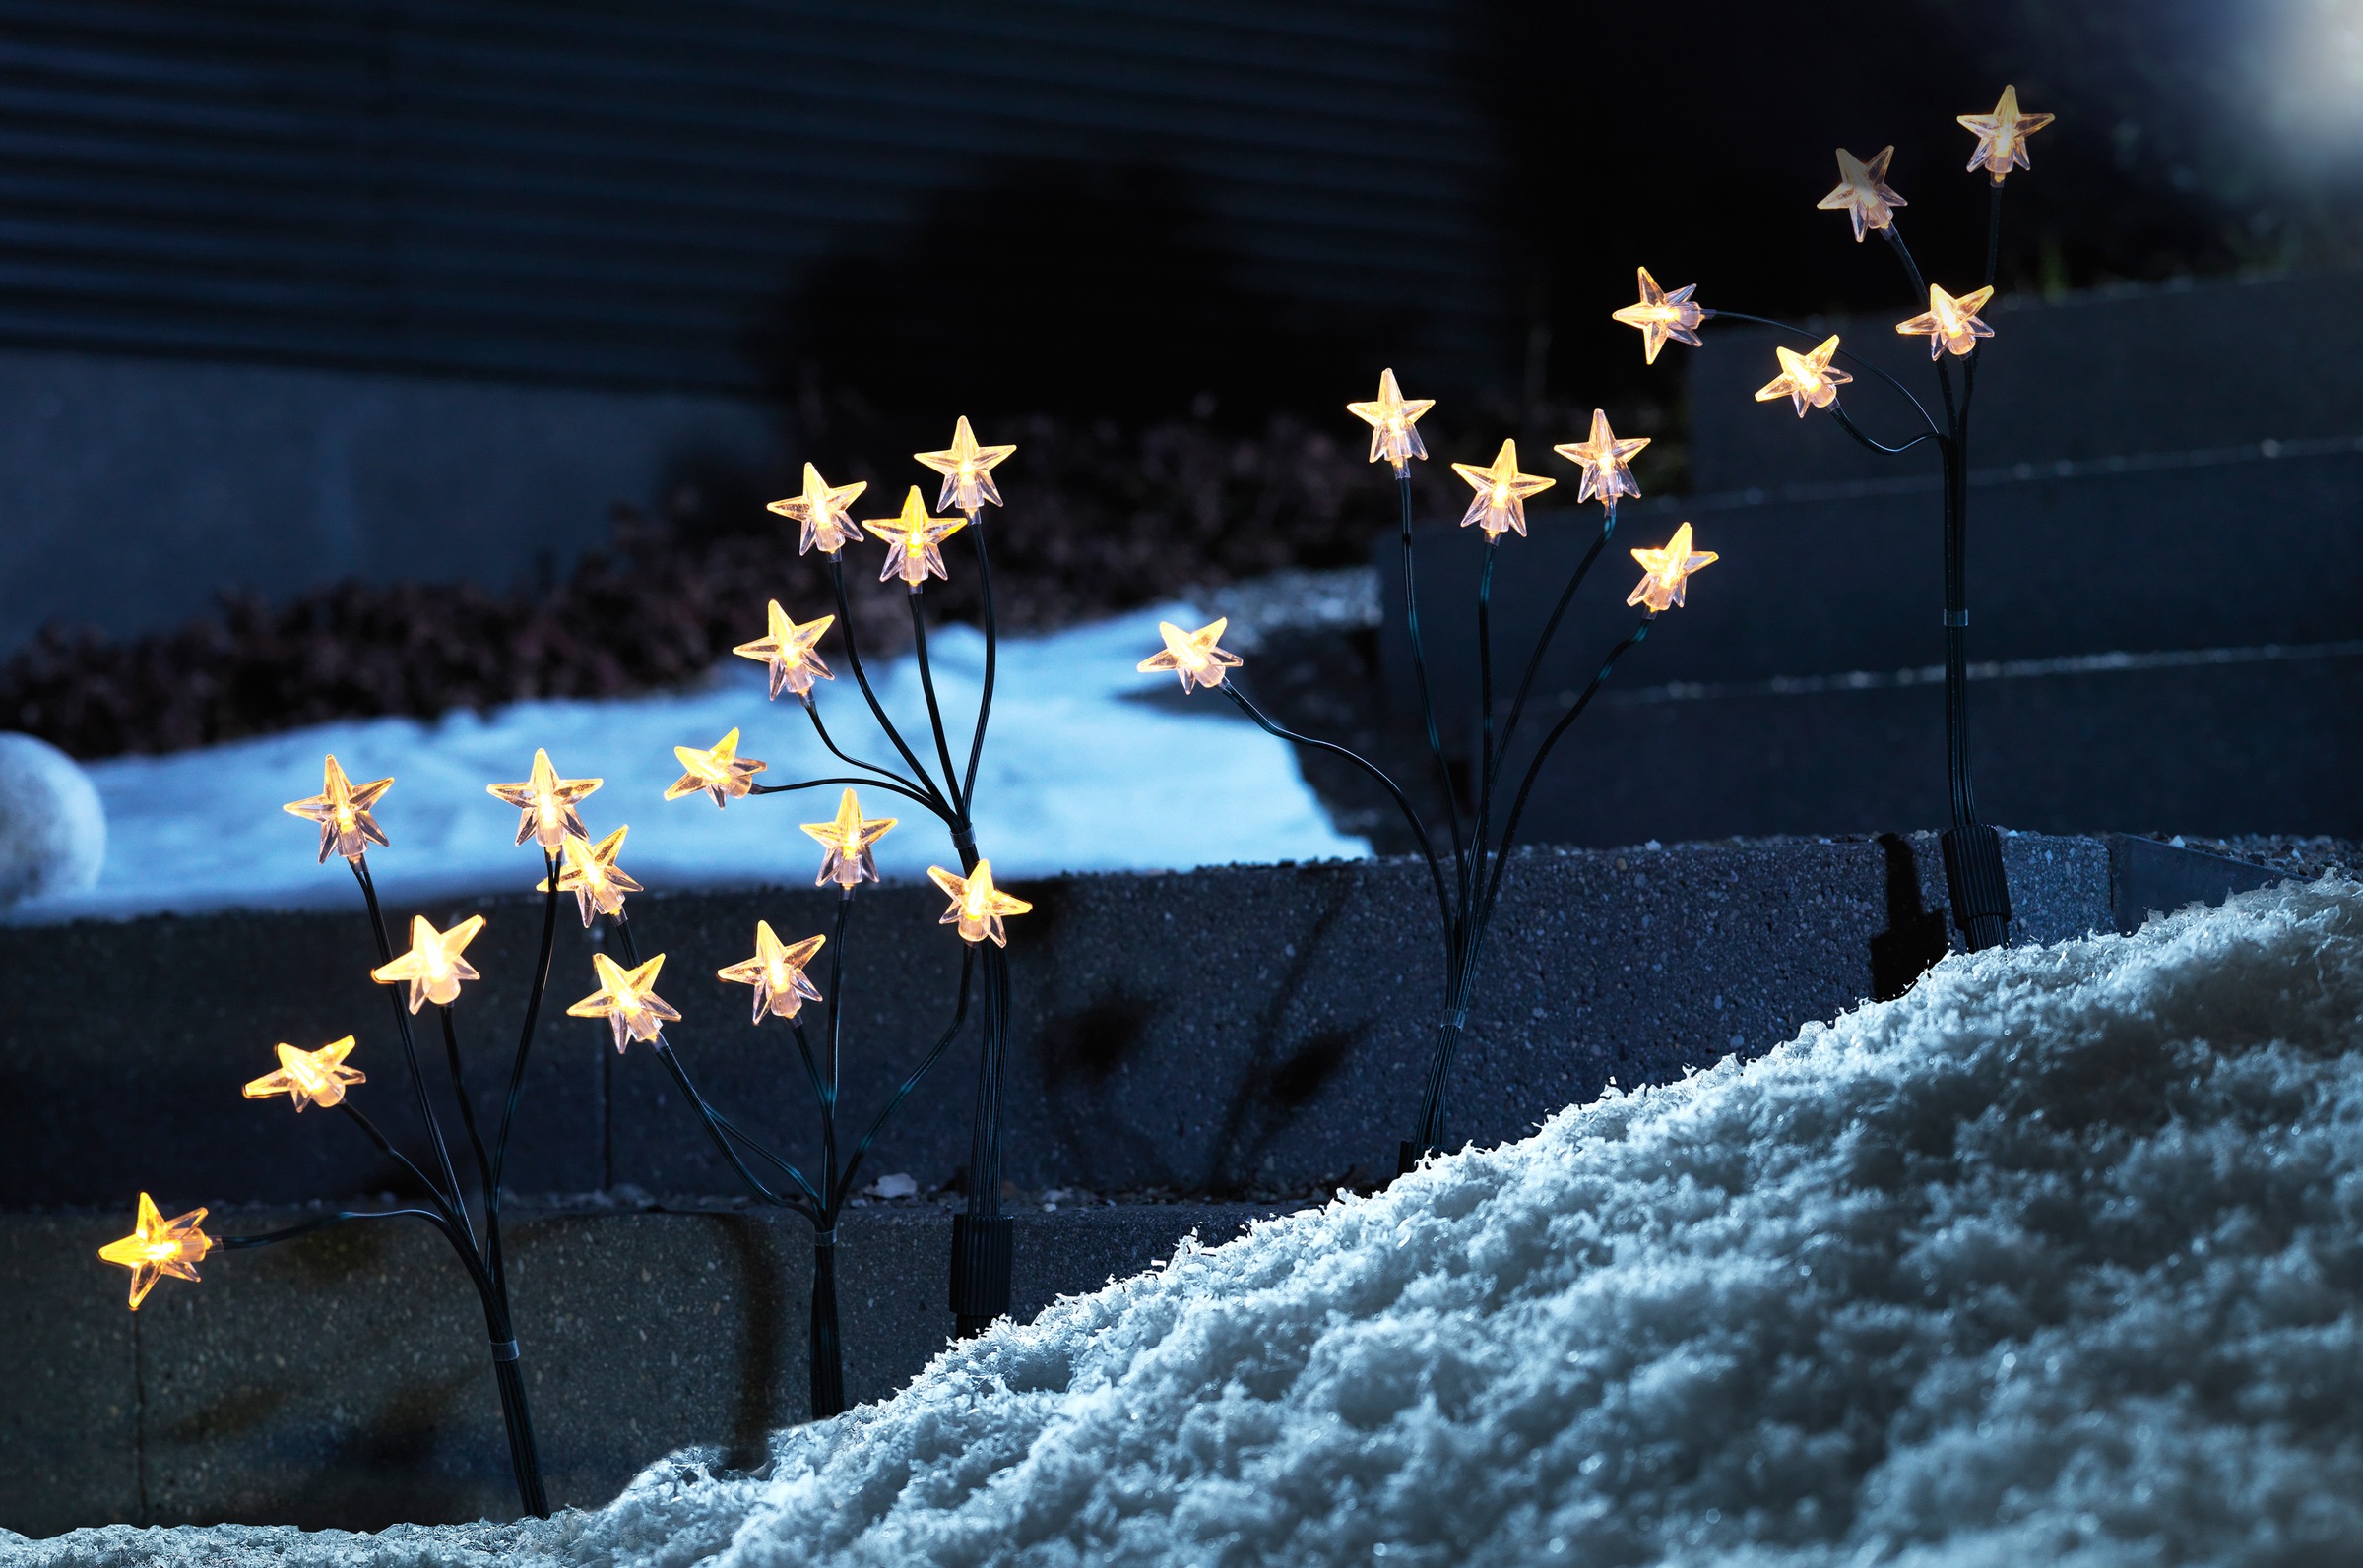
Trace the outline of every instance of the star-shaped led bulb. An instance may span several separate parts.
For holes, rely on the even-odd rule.
[[[329,1109],[343,1101],[347,1087],[366,1081],[361,1071],[343,1065],[356,1042],[351,1035],[313,1051],[305,1051],[283,1042],[276,1046],[280,1069],[243,1085],[243,1098],[259,1099],[285,1093],[290,1097],[298,1113],[309,1103]]]
[[[833,883],[850,890],[864,880],[879,880],[871,847],[897,824],[898,818],[864,819],[855,790],[849,786],[843,791],[838,812],[832,822],[800,824],[801,830],[824,846],[826,851],[815,886]]]
[[[1816,205],[1821,210],[1845,210],[1850,217],[1856,241],[1863,241],[1868,229],[1885,229],[1892,223],[1893,209],[1909,204],[1884,182],[1894,151],[1889,145],[1866,163],[1842,148],[1835,151],[1841,176],[1840,184]]]
[[[101,1260],[128,1268],[132,1274],[129,1295],[129,1308],[136,1312],[157,1282],[166,1274],[195,1283],[200,1279],[193,1266],[210,1252],[215,1242],[198,1228],[209,1210],[201,1207],[168,1221],[163,1219],[148,1192],[139,1194],[134,1233],[103,1246],[97,1254]]]
[[[2002,184],[2012,167],[2030,167],[2025,139],[2053,122],[2055,115],[2021,113],[2013,85],[2006,85],[1995,110],[1989,115],[1957,115],[1957,122],[1977,137],[1977,147],[1966,167],[1971,170],[1985,167],[1996,185]]]
[[[1644,577],[1628,597],[1627,605],[1645,605],[1652,613],[1684,605],[1688,579],[1692,574],[1720,558],[1716,552],[1693,550],[1692,525],[1686,521],[1679,528],[1663,549],[1633,548],[1629,554],[1644,569]]]
[[[850,505],[866,490],[867,480],[841,486],[830,486],[812,464],[805,463],[802,470],[802,491],[799,496],[768,502],[767,509],[800,525],[799,555],[816,547],[833,556],[848,542],[860,538],[860,529],[849,516]]]
[[[711,795],[718,808],[726,807],[729,800],[749,794],[753,776],[767,769],[767,763],[754,759],[740,759],[736,754],[740,732],[735,726],[711,748],[703,750],[682,746],[674,747],[676,758],[686,771],[682,777],[666,789],[664,798],[668,801],[703,791]]]
[[[610,1024],[616,1050],[623,1053],[632,1041],[657,1039],[665,1021],[677,1021],[682,1016],[652,989],[666,957],[661,952],[628,972],[604,952],[591,955],[601,989],[567,1008],[569,1016],[607,1019]]]
[[[718,977],[725,982],[749,984],[754,990],[752,1022],[759,1024],[767,1014],[794,1019],[804,1000],[821,1000],[822,994],[803,972],[826,942],[826,936],[816,935],[787,946],[780,943],[768,922],[759,920],[756,930],[755,956],[718,971]]]
[[[1668,340],[1696,347],[1701,341],[1694,328],[1712,313],[1690,301],[1696,284],[1687,285],[1670,292],[1661,289],[1645,266],[1638,269],[1639,302],[1613,312],[1613,320],[1638,329],[1643,333],[1645,364],[1652,364]]]
[[[1976,314],[1992,297],[1995,289],[1990,285],[1956,298],[1933,283],[1929,287],[1930,311],[1898,324],[1895,331],[1905,336],[1928,336],[1932,360],[1948,351],[1957,356],[1971,353],[1978,340],[1994,337],[1994,331]]]
[[[1831,361],[1840,344],[1835,334],[1804,355],[1784,346],[1776,346],[1775,352],[1783,373],[1755,393],[1755,401],[1767,402],[1786,396],[1792,399],[1798,417],[1803,418],[1813,408],[1825,407],[1836,400],[1836,386],[1852,382],[1852,375],[1833,367]]]
[[[990,861],[980,858],[973,872],[965,878],[941,867],[929,866],[928,876],[953,902],[938,923],[957,925],[959,936],[973,944],[987,940],[1005,947],[1004,917],[1029,912],[1033,905],[998,890],[993,884]]]
[[[919,487],[912,486],[897,518],[864,520],[870,532],[890,546],[878,580],[884,582],[898,575],[915,591],[931,575],[949,581],[938,545],[942,540],[966,525],[966,517],[935,518],[927,516]]]
[[[567,833],[581,835],[587,832],[575,804],[602,786],[602,778],[567,780],[559,777],[545,750],[537,749],[527,782],[486,784],[487,793],[521,809],[522,817],[515,843],[522,846],[531,837],[546,851],[556,851]]]
[[[390,777],[359,784],[352,784],[332,753],[326,757],[321,794],[284,805],[283,810],[320,824],[321,834],[318,861],[323,864],[332,852],[357,862],[371,844],[385,847],[390,843],[372,816],[371,809],[396,781]]]
[[[1519,473],[1514,440],[1504,440],[1491,468],[1454,463],[1453,470],[1471,484],[1476,493],[1459,526],[1478,525],[1489,537],[1496,538],[1508,530],[1526,536],[1525,498],[1554,486],[1556,479]]]
[[[1374,463],[1384,459],[1390,463],[1398,475],[1406,474],[1411,458],[1427,459],[1427,452],[1416,426],[1416,421],[1434,407],[1434,400],[1405,400],[1390,367],[1383,370],[1375,400],[1346,405],[1349,411],[1373,427],[1368,461]]]
[[[1014,444],[981,446],[976,440],[967,417],[959,416],[952,444],[944,451],[914,453],[917,461],[944,475],[937,504],[938,508],[955,508],[973,520],[984,504],[1002,505],[1002,499],[990,470],[1015,452]]]
[[[1158,626],[1165,648],[1136,664],[1137,671],[1144,673],[1176,671],[1186,694],[1196,686],[1215,687],[1223,685],[1226,669],[1242,665],[1242,658],[1217,646],[1229,623],[1225,616],[1191,633],[1173,623],[1161,621]]]
[[[815,651],[815,644],[834,622],[834,615],[824,615],[812,622],[798,625],[790,618],[776,599],[768,602],[768,632],[764,638],[734,647],[733,652],[739,657],[767,663],[769,675],[769,697],[775,700],[784,688],[802,698],[807,698],[816,679],[833,679],[833,674]]]
[[[1594,409],[1588,441],[1555,446],[1554,452],[1584,469],[1578,502],[1597,496],[1612,508],[1620,496],[1638,496],[1642,493],[1628,467],[1628,460],[1650,444],[1649,438],[1616,439],[1602,409]]]
[[[381,984],[409,983],[408,1009],[416,1015],[427,1001],[446,1006],[458,998],[463,982],[480,978],[479,972],[459,956],[486,922],[483,916],[473,915],[440,934],[423,916],[414,915],[411,949],[386,965],[371,971],[371,978]]]
[[[627,894],[643,891],[642,886],[615,864],[629,827],[623,825],[594,844],[586,836],[570,835],[562,846],[564,864],[557,878],[557,891],[575,893],[583,926],[592,926],[596,913],[620,914]],[[552,891],[546,878],[536,887],[540,893]]]

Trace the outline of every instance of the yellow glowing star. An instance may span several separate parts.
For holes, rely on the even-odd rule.
[[[911,487],[898,518],[865,520],[865,525],[874,535],[888,543],[888,553],[878,578],[882,583],[898,575],[915,591],[921,587],[928,575],[949,580],[938,546],[939,542],[966,525],[966,517],[933,518],[926,515],[919,487]]]
[[[281,1065],[278,1071],[244,1084],[243,1098],[260,1099],[284,1093],[290,1097],[298,1113],[310,1102],[329,1109],[343,1101],[347,1087],[366,1081],[361,1071],[343,1065],[356,1042],[351,1035],[313,1051],[305,1051],[281,1042],[276,1049]]]
[[[195,1283],[200,1279],[192,1265],[206,1256],[215,1243],[197,1227],[209,1212],[201,1207],[166,1222],[147,1192],[140,1193],[134,1234],[104,1245],[97,1254],[101,1260],[129,1268],[132,1274],[129,1295],[129,1308],[136,1312],[159,1279],[166,1274]]]
[[[867,480],[841,486],[830,486],[810,463],[803,465],[801,496],[767,502],[767,509],[801,525],[798,555],[817,547],[825,553],[835,554],[848,542],[860,537],[860,530],[849,516],[850,505],[866,490]]]
[[[323,791],[319,795],[284,805],[284,811],[317,822],[322,830],[318,860],[323,863],[332,851],[352,861],[363,857],[369,845],[387,847],[389,842],[371,814],[371,809],[395,782],[391,777],[356,785],[351,784],[332,753],[325,762]]]
[[[1476,494],[1459,526],[1477,525],[1493,539],[1512,529],[1521,536],[1526,536],[1525,498],[1554,486],[1555,479],[1519,473],[1514,440],[1504,440],[1491,468],[1455,463],[1453,470],[1473,486]]]
[[[1867,229],[1885,229],[1892,223],[1893,209],[1909,204],[1884,182],[1894,151],[1890,145],[1866,163],[1842,148],[1835,151],[1842,178],[1838,186],[1816,205],[1822,210],[1848,211],[1857,242],[1864,240]]]
[[[583,835],[587,831],[574,805],[602,786],[604,781],[597,778],[570,780],[559,778],[545,750],[537,749],[528,782],[486,784],[487,793],[521,809],[522,817],[515,844],[522,845],[531,837],[546,851],[555,851],[567,834]]]
[[[557,891],[575,893],[583,925],[589,927],[598,913],[617,914],[622,910],[625,894],[643,891],[643,887],[614,863],[629,828],[619,827],[593,846],[586,836],[570,835],[563,843],[564,865],[557,878]],[[536,889],[543,894],[552,890],[546,877]]]
[[[1976,136],[1978,142],[1967,169],[1987,168],[1994,184],[2001,184],[2012,167],[2030,167],[2025,139],[2054,121],[2054,114],[2021,114],[2013,85],[2006,85],[1994,112],[1988,115],[1957,115],[1957,122]]]
[[[1664,549],[1633,548],[1630,553],[1646,574],[1626,600],[1628,606],[1644,604],[1652,613],[1684,605],[1688,578],[1696,571],[1720,558],[1716,552],[1692,550],[1692,526],[1684,521]]]
[[[1801,354],[1783,345],[1774,349],[1783,373],[1755,393],[1756,401],[1766,402],[1785,396],[1792,398],[1798,417],[1804,417],[1812,408],[1825,407],[1836,400],[1836,386],[1852,382],[1852,375],[1833,367],[1831,361],[1839,345],[1839,338],[1833,335],[1808,353]]]
[[[610,1024],[617,1052],[624,1052],[632,1040],[654,1040],[661,1033],[663,1022],[679,1020],[681,1014],[656,994],[653,987],[666,956],[660,953],[628,972],[605,953],[592,954],[601,989],[567,1008],[570,1016],[607,1019]]]
[[[824,846],[826,852],[815,886],[833,882],[849,890],[864,880],[878,881],[871,847],[898,823],[896,818],[864,819],[855,790],[849,786],[843,792],[838,812],[832,822],[801,824],[801,830]]]
[[[824,615],[811,623],[798,624],[790,618],[776,599],[768,602],[768,636],[733,649],[737,657],[766,662],[769,673],[769,696],[775,699],[784,688],[802,698],[807,697],[815,679],[833,679],[832,673],[814,650],[816,643],[834,622],[834,615]]]
[[[1394,374],[1390,368],[1382,370],[1377,396],[1373,401],[1348,404],[1348,410],[1373,427],[1368,461],[1374,463],[1384,458],[1400,475],[1407,472],[1410,459],[1425,459],[1428,454],[1415,422],[1434,407],[1434,400],[1407,400],[1402,397]]]
[[[1992,296],[1995,289],[1989,285],[1955,298],[1934,284],[1929,286],[1930,311],[1898,324],[1895,331],[1906,336],[1925,335],[1929,338],[1932,360],[1948,350],[1956,355],[1965,355],[1972,351],[1978,340],[1994,337],[1993,330],[1976,315]]]
[[[966,416],[959,416],[952,444],[947,450],[913,454],[919,462],[944,475],[937,507],[952,507],[974,519],[984,504],[1002,505],[1002,499],[990,470],[1016,451],[1014,444],[979,446]]]
[[[440,934],[423,916],[414,915],[411,950],[370,972],[372,979],[382,984],[409,982],[408,1008],[415,1015],[428,1002],[446,1006],[457,999],[463,982],[480,978],[479,972],[459,956],[486,922],[481,915],[472,916]]]
[[[989,860],[980,858],[973,872],[965,878],[940,867],[929,866],[928,876],[953,902],[938,923],[957,925],[959,936],[972,943],[988,940],[1005,947],[1004,917],[1027,913],[1033,905],[997,890],[993,884]]]
[[[1223,685],[1226,669],[1242,665],[1243,659],[1217,646],[1228,625],[1227,616],[1189,633],[1171,622],[1159,622],[1159,630],[1165,644],[1164,650],[1140,661],[1135,668],[1142,673],[1177,671],[1185,693],[1200,685],[1210,688]]]
[[[752,788],[752,777],[768,768],[764,761],[736,757],[740,731],[734,726],[713,748],[705,750],[676,745],[675,757],[687,772],[665,791],[666,801],[702,791],[709,793],[719,808],[726,806],[729,799],[746,796]]]
[[[1662,290],[1645,267],[1638,269],[1639,302],[1613,312],[1613,320],[1640,329],[1644,339],[1645,363],[1651,365],[1668,340],[1696,347],[1701,341],[1694,328],[1711,313],[1690,301],[1696,284],[1687,285],[1670,292]]]
[[[718,977],[726,982],[750,984],[754,991],[752,1021],[759,1024],[767,1014],[794,1019],[804,1000],[820,1000],[822,994],[803,972],[827,940],[819,934],[783,947],[767,922],[759,920],[756,930],[755,956],[718,971]]]
[[[1594,409],[1588,441],[1555,446],[1553,451],[1584,469],[1578,502],[1597,496],[1612,507],[1620,496],[1639,496],[1641,492],[1627,465],[1629,459],[1649,445],[1649,438],[1617,439],[1602,410]]]

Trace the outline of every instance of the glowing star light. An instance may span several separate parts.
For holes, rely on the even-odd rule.
[[[913,454],[919,462],[944,475],[937,507],[953,507],[973,519],[984,504],[1002,505],[1002,499],[990,470],[1014,453],[1014,444],[979,446],[965,415],[957,419],[954,438],[948,450]]]
[[[557,891],[575,893],[583,925],[589,927],[598,913],[620,914],[626,894],[643,891],[642,885],[621,870],[615,863],[629,827],[619,827],[594,845],[585,836],[569,835],[562,847],[564,865],[557,878]],[[552,891],[546,878],[536,887],[540,893]]]
[[[370,844],[385,847],[390,843],[371,814],[371,809],[395,782],[391,777],[356,785],[351,784],[332,753],[325,762],[323,789],[319,795],[284,805],[283,810],[318,823],[322,829],[318,860],[323,864],[332,851],[351,860],[360,860]]]
[[[1866,163],[1841,148],[1835,152],[1841,174],[1841,183],[1816,205],[1821,210],[1843,210],[1849,214],[1857,243],[1864,240],[1867,229],[1885,229],[1892,223],[1893,209],[1909,204],[1884,182],[1894,151],[1890,145]]]
[[[583,835],[587,831],[574,805],[602,786],[603,780],[596,778],[570,780],[559,778],[545,750],[538,749],[527,782],[486,784],[487,793],[521,809],[522,817],[515,843],[522,846],[531,837],[546,851],[556,851],[567,834]]]
[[[824,846],[826,852],[815,886],[834,882],[849,891],[864,880],[879,880],[871,847],[898,823],[896,818],[864,819],[855,789],[844,789],[838,811],[832,822],[800,824],[801,830]]]
[[[371,972],[371,978],[381,984],[409,983],[408,1009],[415,1015],[427,1001],[446,1006],[457,999],[463,982],[480,978],[479,972],[459,956],[486,922],[481,915],[472,916],[440,934],[423,916],[414,916],[411,949],[390,963]]]
[[[704,750],[682,746],[674,747],[676,758],[686,771],[683,776],[666,790],[664,798],[668,801],[702,791],[709,793],[719,808],[726,807],[729,799],[742,797],[751,792],[753,776],[767,769],[767,762],[736,757],[740,732],[734,726],[714,747]]]
[[[1372,427],[1369,462],[1387,460],[1399,475],[1407,473],[1411,458],[1427,459],[1427,452],[1415,422],[1434,407],[1434,400],[1404,400],[1391,367],[1382,371],[1376,399],[1369,402],[1350,403],[1347,409]]]
[[[1967,169],[1987,168],[1993,184],[2001,185],[2012,167],[2030,167],[2025,139],[2053,122],[2053,114],[2027,114],[2021,113],[2013,85],[2006,85],[1995,110],[1989,115],[1957,115],[1957,122],[1976,136],[1978,142]]]
[[[1811,408],[1829,406],[1836,398],[1836,386],[1852,382],[1852,375],[1832,366],[1831,361],[1839,345],[1839,338],[1833,335],[1808,353],[1801,354],[1783,345],[1774,349],[1783,373],[1755,393],[1756,401],[1768,402],[1786,396],[1792,399],[1798,417],[1803,418]]]
[[[821,1000],[822,994],[803,972],[827,940],[819,934],[789,945],[781,944],[767,921],[757,921],[755,956],[716,972],[724,982],[749,984],[754,990],[752,1021],[758,1025],[767,1014],[794,1019],[804,1000]]]
[[[938,546],[942,540],[966,525],[966,517],[933,518],[926,515],[919,487],[912,486],[899,515],[893,520],[865,520],[865,527],[890,547],[878,578],[882,583],[898,575],[916,592],[929,575],[949,580]]]
[[[1716,552],[1692,550],[1692,526],[1684,521],[1664,549],[1633,548],[1629,554],[1644,569],[1644,576],[1626,600],[1628,605],[1645,605],[1653,613],[1684,605],[1688,577],[1720,558]]]
[[[309,1103],[330,1109],[343,1101],[347,1087],[366,1081],[361,1071],[343,1065],[356,1042],[351,1035],[313,1051],[305,1051],[282,1042],[275,1047],[281,1064],[279,1070],[243,1085],[243,1098],[258,1099],[285,1093],[290,1097],[298,1113]]]
[[[866,490],[867,480],[841,486],[830,486],[810,463],[803,465],[801,496],[767,502],[767,509],[801,525],[798,555],[817,547],[827,554],[836,554],[847,542],[860,538],[860,529],[849,516],[850,505]]]
[[[1227,616],[1189,633],[1173,623],[1160,621],[1159,630],[1165,644],[1164,650],[1140,661],[1135,668],[1142,673],[1177,671],[1185,694],[1195,686],[1218,687],[1224,683],[1226,669],[1242,665],[1241,658],[1217,646],[1228,625]]]
[[[101,1260],[127,1268],[133,1272],[129,1294],[129,1309],[136,1311],[160,1278],[168,1275],[195,1283],[200,1279],[192,1265],[206,1256],[215,1243],[197,1227],[209,1212],[201,1207],[168,1221],[163,1219],[148,1193],[140,1193],[134,1233],[103,1246],[97,1254]]]
[[[1628,460],[1649,445],[1649,438],[1616,439],[1602,409],[1594,409],[1588,441],[1555,446],[1554,452],[1584,469],[1577,501],[1587,500],[1597,495],[1612,508],[1620,496],[1639,496],[1641,491],[1629,470]]]
[[[938,923],[957,925],[959,936],[973,944],[987,940],[1005,947],[1004,917],[1029,912],[1033,905],[995,889],[989,860],[979,859],[973,872],[965,878],[940,867],[929,866],[928,876],[953,902]]]
[[[1491,469],[1456,462],[1452,467],[1477,492],[1459,526],[1479,526],[1490,538],[1498,538],[1502,532],[1514,530],[1520,536],[1526,536],[1525,498],[1554,486],[1556,479],[1519,473],[1514,440],[1504,440]]]
[[[1945,351],[1963,356],[1972,351],[1978,340],[1994,337],[1993,331],[1976,314],[1989,301],[1995,290],[1990,285],[1956,298],[1934,284],[1929,287],[1930,311],[1898,324],[1895,331],[1906,336],[1926,335],[1930,340],[1931,358],[1936,359]]]
[[[769,697],[775,700],[784,688],[802,698],[807,698],[816,679],[834,679],[830,670],[815,652],[815,645],[836,618],[826,614],[811,623],[798,624],[789,617],[776,599],[768,602],[768,632],[765,638],[734,647],[733,652],[739,657],[767,663],[769,674]]]
[[[593,962],[601,989],[567,1008],[569,1016],[606,1019],[610,1023],[616,1051],[623,1052],[633,1040],[653,1040],[659,1036],[664,1021],[678,1021],[681,1015],[652,989],[666,957],[661,953],[628,972],[605,953],[593,953]]]
[[[1643,333],[1645,364],[1652,364],[1668,340],[1694,346],[1701,345],[1695,327],[1712,313],[1690,301],[1696,284],[1687,285],[1670,292],[1662,290],[1645,267],[1638,269],[1639,302],[1613,312],[1613,320],[1638,329]]]

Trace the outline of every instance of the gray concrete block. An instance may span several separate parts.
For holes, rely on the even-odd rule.
[[[96,1258],[97,1249],[131,1230],[132,1204],[126,1200],[118,1215],[0,1216],[0,1524],[32,1536],[49,1535],[82,1525],[138,1519],[141,1493],[139,1341],[148,1316],[125,1310],[128,1274]]]

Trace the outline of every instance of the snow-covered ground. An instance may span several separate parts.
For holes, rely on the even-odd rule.
[[[304,1536],[289,1530],[96,1531],[14,1548],[25,1568],[136,1564],[406,1565],[1137,1564],[1680,1564],[1745,1568],[2334,1564],[2363,1561],[2363,885],[2325,879],[2156,922],[2140,934],[1947,959],[1906,997],[1813,1026],[1762,1059],[1564,1111],[1526,1142],[1442,1160],[1373,1198],[1343,1198],[948,1350],[895,1399],[778,1436],[762,1476],[714,1475],[691,1454],[652,1467],[607,1509],[537,1524]]]
[[[741,728],[740,755],[768,761],[763,784],[848,773],[822,749],[794,698],[766,702],[762,667],[734,658],[699,691],[612,701],[538,701],[428,721],[394,719],[338,722],[193,752],[102,762],[89,769],[107,812],[107,861],[94,891],[21,906],[19,921],[213,908],[349,903],[353,892],[340,865],[316,866],[317,829],[279,808],[320,790],[323,754],[334,752],[353,780],[396,777],[377,814],[393,845],[369,856],[379,887],[398,898],[528,888],[543,875],[536,849],[513,846],[518,813],[485,794],[485,784],[525,779],[536,747],[546,748],[562,774],[606,779],[582,810],[595,835],[630,824],[621,865],[651,889],[812,879],[820,850],[796,825],[832,816],[838,788],[735,802],[720,813],[704,795],[666,803],[662,791],[679,776],[674,745],[711,746],[733,727]],[[1367,842],[1336,833],[1285,745],[1256,730],[1217,695],[1182,704],[1140,700],[1177,683],[1136,673],[1135,662],[1160,647],[1156,621],[1190,613],[1169,605],[1041,637],[1003,642],[990,729],[977,787],[979,842],[1004,882],[1065,870],[1184,868],[1205,863],[1365,855]],[[875,850],[883,875],[912,878],[952,855],[941,826],[882,791],[862,791],[866,812],[903,819]],[[982,676],[983,638],[964,626],[931,637],[934,671],[961,761]],[[832,735],[854,755],[896,763],[841,659],[836,681],[817,688]],[[903,658],[871,672],[902,731],[932,765],[933,751],[914,660]]]

